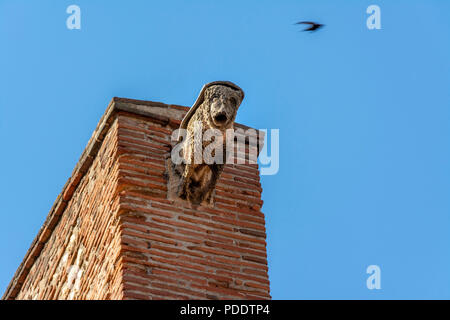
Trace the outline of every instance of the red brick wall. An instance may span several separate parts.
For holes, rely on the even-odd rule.
[[[42,240],[42,234],[48,235],[44,241],[37,241],[19,269],[4,297],[8,299],[252,299],[270,299],[267,265],[264,214],[260,211],[262,204],[258,165],[227,165],[217,185],[215,206],[193,208],[186,203],[175,203],[167,198],[166,160],[171,150],[170,136],[188,108],[157,103],[120,99],[115,99],[102,119],[88,146],[87,165],[81,160],[84,171],[76,170],[62,194],[66,204],[59,217],[50,213],[54,226],[46,223],[37,238]]]
[[[119,199],[116,190],[117,186],[118,166],[116,153],[117,135],[117,124],[114,124],[107,135],[96,157],[87,173],[85,174],[61,215],[59,222],[32,266],[18,294],[16,299],[119,299],[123,298],[121,273],[117,263],[121,238],[119,221],[116,217],[118,211]]]

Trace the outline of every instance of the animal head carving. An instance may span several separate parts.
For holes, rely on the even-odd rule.
[[[219,129],[230,128],[234,122],[237,110],[243,98],[243,94],[242,91],[223,85],[218,84],[207,88],[205,91],[205,99],[201,106],[204,118],[209,126],[209,127]]]
[[[169,180],[168,189],[170,194],[196,205],[203,203],[211,203],[214,189],[224,167],[224,161],[215,161],[214,163],[196,162],[195,157],[196,153],[201,155],[210,142],[202,141],[198,144],[194,136],[196,124],[201,123],[202,137],[206,130],[215,129],[225,133],[227,129],[233,128],[233,126],[237,111],[244,97],[244,91],[233,83],[224,81],[217,81],[205,85],[202,89],[196,101],[192,107],[181,122],[180,129],[186,129],[188,138],[181,143],[184,161],[176,164],[170,161],[168,166]],[[226,155],[226,142],[223,143],[223,149],[222,154]],[[178,140],[180,143],[181,135],[181,131]]]
[[[220,130],[224,130],[232,127],[236,116],[236,113],[244,97],[244,91],[238,86],[231,82],[225,81],[216,81],[204,85],[196,101],[181,122],[180,129],[188,129],[188,124],[197,111],[202,111],[202,120],[211,128],[215,128]],[[179,141],[181,138],[181,134],[178,139]]]

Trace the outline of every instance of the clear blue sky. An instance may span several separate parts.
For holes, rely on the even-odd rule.
[[[2,294],[71,172],[110,99],[115,96],[191,105],[203,83],[215,80],[232,80],[245,90],[246,96],[236,121],[258,128],[280,128],[280,173],[262,178],[264,209],[267,219],[269,266],[272,294],[274,299],[387,299],[450,298],[450,1],[410,0],[386,1],[336,1],[102,1],[98,0],[42,1],[0,0],[0,133],[1,139],[0,176],[0,290]],[[67,30],[66,25],[66,7],[72,4],[81,6],[81,30]],[[366,267],[373,264],[381,266],[381,290],[367,290],[366,285]],[[367,30],[366,9],[372,3],[381,7],[381,30]],[[300,20],[316,20],[325,24],[325,28],[309,35],[292,24]]]

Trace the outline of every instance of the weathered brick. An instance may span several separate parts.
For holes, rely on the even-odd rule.
[[[265,218],[260,209],[263,204],[258,166],[254,164],[227,164],[216,188],[214,204],[207,206],[196,206],[168,199],[166,161],[172,147],[171,135],[189,108],[180,106],[121,98],[114,98],[100,122],[72,174],[51,210],[50,214],[5,295],[7,299],[263,299],[270,299],[266,247]],[[245,154],[256,148],[246,143]],[[75,276],[76,284],[67,282]]]

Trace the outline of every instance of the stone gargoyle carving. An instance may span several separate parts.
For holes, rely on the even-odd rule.
[[[226,157],[226,130],[233,128],[237,111],[244,97],[244,93],[242,89],[233,83],[225,81],[216,81],[204,85],[196,101],[184,118],[181,123],[177,140],[178,146],[176,154],[180,156],[182,161],[173,161],[174,149],[171,157],[168,161],[168,171],[169,181],[168,185],[169,197],[183,199],[195,205],[204,204],[211,204],[213,200],[213,192],[217,182],[223,170]],[[219,133],[223,140],[219,142],[223,148],[219,161],[211,162],[201,158],[205,149],[211,142],[206,142],[202,137],[208,130]],[[200,155],[200,159],[196,156]]]

